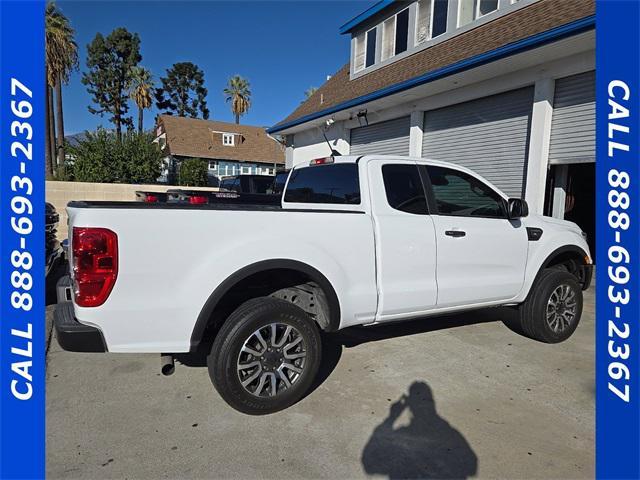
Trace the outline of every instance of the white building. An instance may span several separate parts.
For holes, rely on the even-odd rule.
[[[349,62],[288,117],[267,131],[285,136],[287,167],[331,153],[324,136],[340,154],[388,153],[426,157],[465,165],[486,177],[509,195],[526,199],[532,211],[575,221],[593,238],[595,234],[595,70],[595,2],[588,0],[420,0],[409,2],[382,0],[342,26],[339,33],[351,36],[351,57]]]

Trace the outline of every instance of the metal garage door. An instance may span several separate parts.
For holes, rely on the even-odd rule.
[[[350,152],[352,155],[373,154],[384,154],[409,155],[409,145],[410,117],[407,116],[362,127],[355,128],[351,130],[351,147]]]
[[[422,157],[452,162],[466,167],[485,177],[509,196],[520,197],[524,195],[524,182],[526,171],[529,132],[533,98],[533,86],[426,112],[425,116]]]
[[[558,79],[555,84],[554,108],[552,118],[549,158],[549,163],[556,164],[595,162],[595,71]]]

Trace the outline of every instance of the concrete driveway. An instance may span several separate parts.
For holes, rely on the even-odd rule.
[[[306,398],[288,410],[266,417],[249,417],[231,410],[217,395],[199,358],[184,359],[192,366],[178,365],[173,377],[160,376],[158,355],[77,354],[61,351],[54,338],[48,354],[47,387],[47,477],[56,478],[360,478],[370,476],[386,478],[594,478],[594,291],[593,286],[586,294],[582,323],[571,339],[560,345],[544,345],[515,334],[498,320],[511,314],[507,309],[496,309],[383,327],[350,329],[326,338],[325,365],[317,386]]]

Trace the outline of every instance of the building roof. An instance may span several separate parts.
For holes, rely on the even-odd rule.
[[[353,18],[341,26],[339,29],[340,34],[344,34],[348,33],[352,31],[360,25],[395,2],[397,0],[380,0],[363,12]]]
[[[166,147],[171,155],[197,158],[277,164],[284,164],[285,156],[283,146],[267,134],[265,128],[224,122],[203,120],[161,114],[158,118],[157,134],[166,133]],[[222,142],[223,133],[234,134],[234,146],[225,146]]]
[[[447,68],[462,64],[469,59],[481,57],[520,44],[526,48],[526,40],[538,36],[541,42],[550,41],[543,33],[555,30],[561,33],[568,29],[562,27],[576,25],[576,31],[586,25],[593,29],[595,9],[595,0],[540,0],[529,5],[428,48],[359,77],[350,80],[349,63],[345,65],[292,113],[268,131],[275,132],[369,101],[372,95],[379,92],[381,97],[414,86],[412,80],[423,78],[429,82],[429,73],[442,72],[442,77],[455,71],[447,72]]]

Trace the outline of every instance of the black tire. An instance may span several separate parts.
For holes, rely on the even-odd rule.
[[[310,388],[318,371],[321,359],[321,339],[317,324],[301,308],[282,300],[269,297],[260,297],[245,302],[229,316],[217,334],[207,361],[209,374],[215,388],[226,402],[237,411],[252,415],[261,415],[273,413],[285,409],[300,400]],[[304,359],[282,360],[286,352],[282,352],[290,343],[279,349],[274,347],[274,353],[267,353],[265,349],[260,356],[243,361],[242,366],[257,361],[261,366],[239,372],[239,363],[247,354],[241,352],[244,344],[252,338],[256,340],[255,331],[270,332],[270,324],[278,323],[278,327],[282,340],[287,326],[293,327],[290,334],[302,337],[300,342],[304,347],[293,347],[306,354]],[[297,362],[296,368],[301,365],[301,374],[288,370],[284,373],[273,370],[283,367],[281,362]],[[264,385],[268,391],[261,390],[258,395],[247,390],[252,388],[256,391],[264,373],[269,383]],[[262,372],[257,379],[246,388],[242,384],[240,376],[246,381],[255,372]],[[282,374],[295,377],[288,387],[281,376]],[[272,393],[273,379],[276,379],[276,393],[272,396],[265,396]],[[273,362],[280,363],[280,367],[274,366]],[[273,357],[281,354],[282,358]],[[265,333],[260,333],[262,339]],[[277,349],[282,353],[275,353]]]
[[[528,337],[546,343],[558,343],[566,340],[574,333],[580,321],[583,305],[582,289],[575,276],[568,272],[554,268],[548,268],[541,272],[535,282],[525,302],[518,307],[518,328]],[[553,294],[561,285],[569,288],[575,300],[575,308],[573,317],[561,328],[554,329],[551,325],[558,326],[553,319],[547,321],[547,308]]]

